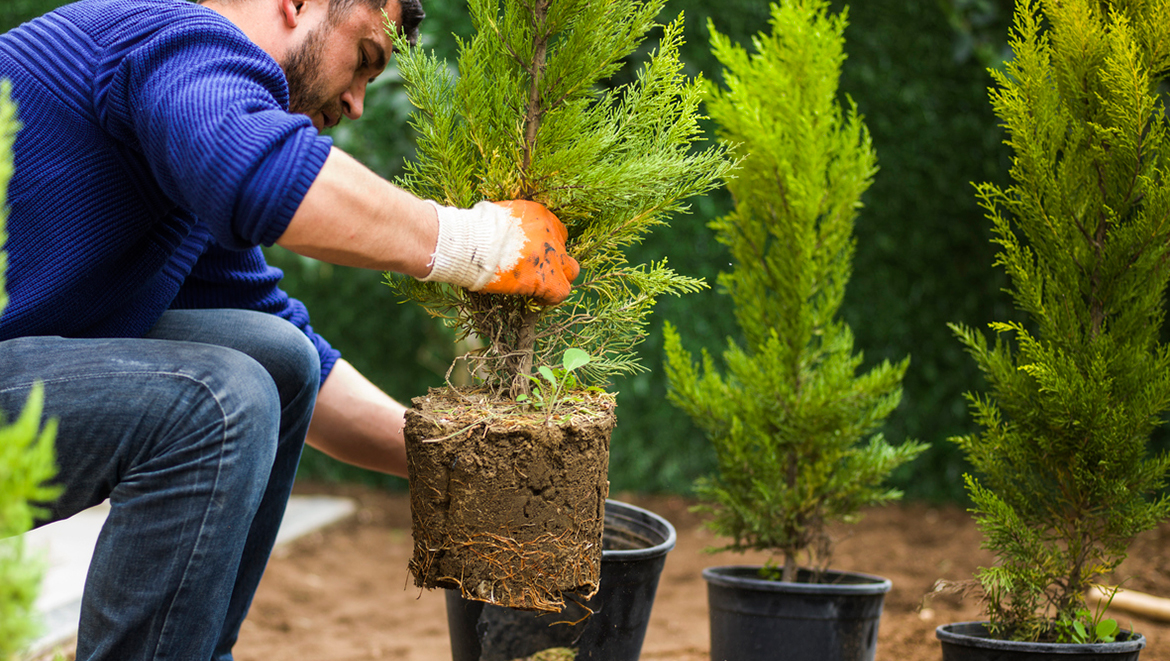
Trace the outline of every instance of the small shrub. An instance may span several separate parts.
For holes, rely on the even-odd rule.
[[[954,438],[979,475],[965,477],[985,546],[997,555],[996,565],[978,571],[994,633],[1019,640],[1074,640],[1073,631],[1096,631],[1098,622],[1085,622],[1084,590],[1120,564],[1133,537],[1170,515],[1170,500],[1152,496],[1163,489],[1170,466],[1170,454],[1148,457],[1148,441],[1170,406],[1170,346],[1159,341],[1170,267],[1170,134],[1156,86],[1170,71],[1170,4],[1144,1],[1019,0],[1011,43],[1014,56],[1003,72],[993,70],[992,104],[1007,130],[1013,154],[1010,186],[980,185],[977,193],[993,225],[998,264],[1008,273],[1013,303],[1027,315],[1027,322],[993,322],[994,342],[964,325],[952,327],[987,379],[988,393],[968,395],[971,413],[983,431]]]
[[[783,581],[793,581],[802,554],[825,565],[830,550],[827,523],[855,518],[860,508],[900,497],[900,493],[880,485],[892,470],[925,449],[915,442],[893,447],[874,431],[898,404],[908,359],[893,365],[887,361],[858,376],[862,356],[854,352],[852,330],[837,317],[849,276],[854,245],[852,231],[862,195],[876,173],[876,158],[866,129],[854,103],[843,109],[837,96],[846,14],[830,15],[824,0],[793,0],[772,6],[771,33],[756,36],[752,55],[711,28],[713,52],[724,66],[725,89],[710,87],[707,106],[722,141],[743,159],[741,173],[727,184],[735,201],[734,211],[710,224],[734,258],[734,269],[719,276],[719,284],[731,296],[744,343],[730,340],[722,358],[727,370],[722,375],[706,351],[700,367],[682,347],[678,330],[668,325],[665,332],[669,397],[709,435],[718,456],[718,474],[699,481],[696,490],[714,516],[710,527],[732,540],[729,549],[781,550],[785,559]]]

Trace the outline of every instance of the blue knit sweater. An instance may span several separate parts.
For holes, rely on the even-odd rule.
[[[267,265],[258,246],[274,244],[284,230],[328,155],[331,140],[318,134],[307,117],[287,113],[288,89],[281,67],[231,23],[210,9],[181,0],[85,0],[59,9],[0,36],[0,78],[10,79],[21,126],[14,145],[15,170],[8,190],[8,306],[0,320],[0,339],[37,335],[76,337],[139,337],[169,308],[243,308],[275,313],[300,327],[320,350],[324,381],[339,354],[311,330],[304,306],[277,288],[282,272]]]

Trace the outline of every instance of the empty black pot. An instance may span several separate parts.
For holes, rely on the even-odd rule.
[[[1143,635],[1124,631],[1113,643],[1072,644],[1023,642],[999,640],[989,637],[985,622],[964,622],[942,625],[936,629],[936,636],[941,642],[944,661],[1138,661],[1140,650],[1144,648],[1146,643]]]
[[[759,661],[781,659],[788,661],[873,661],[876,650],[879,623],[885,593],[891,589],[890,580],[858,573],[826,571],[820,584],[807,582],[811,572],[800,569],[796,583],[759,578],[759,566],[725,566],[705,569],[702,576],[707,580],[712,661]]]
[[[457,590],[447,590],[446,600],[453,661],[511,661],[549,648],[564,647],[577,649],[577,660],[616,661],[635,661],[639,658],[659,578],[667,552],[675,546],[676,532],[669,522],[652,512],[613,500],[606,500],[599,591],[585,603],[592,615],[568,594],[566,607],[561,613],[537,614],[464,599]]]

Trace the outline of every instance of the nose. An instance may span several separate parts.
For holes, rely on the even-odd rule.
[[[354,82],[342,95],[340,99],[343,113],[349,120],[356,120],[360,118],[363,112],[364,106],[364,98],[368,81],[362,79]]]

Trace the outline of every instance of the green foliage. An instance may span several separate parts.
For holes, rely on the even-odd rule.
[[[1157,86],[1170,70],[1170,3],[1138,0],[1112,2],[1020,0],[1010,44],[1015,55],[1003,72],[993,71],[992,105],[1006,127],[1013,154],[1010,187],[982,184],[976,189],[993,227],[998,264],[1010,276],[1010,296],[1029,322],[994,322],[995,344],[964,325],[952,327],[987,379],[989,393],[968,395],[972,415],[983,431],[954,438],[981,477],[966,480],[985,546],[997,554],[997,565],[979,570],[993,627],[1001,635],[1027,640],[1062,632],[1056,623],[1077,621],[1088,585],[1120,564],[1132,538],[1170,515],[1170,500],[1155,495],[1165,486],[1170,454],[1149,457],[1147,443],[1170,406],[1170,347],[1160,342],[1170,258],[1170,137]]]
[[[914,366],[904,375],[902,404],[886,419],[886,434],[892,438],[940,439],[972,430],[961,395],[982,377],[947,330],[946,322],[960,319],[975,324],[1012,317],[1011,306],[998,295],[1007,278],[989,267],[994,253],[969,181],[1004,181],[1008,162],[999,147],[1002,137],[986,98],[987,66],[998,66],[1006,49],[1006,25],[1011,15],[1011,0],[939,0],[935,2],[868,0],[850,7],[850,54],[842,69],[841,90],[862,102],[883,173],[865,194],[866,214],[857,220],[854,270],[867,276],[851,281],[841,311],[869,365],[914,353]],[[268,257],[286,271],[283,287],[308,305],[315,327],[378,384],[408,398],[438,383],[454,355],[451,335],[419,314],[418,306],[398,304],[379,278],[353,270],[306,263],[274,249]],[[651,370],[614,377],[623,422],[614,432],[610,476],[614,489],[687,492],[696,477],[715,469],[715,456],[699,428],[666,402],[667,378],[657,367],[663,353],[663,336],[653,326],[633,359]],[[405,126],[411,106],[400,79],[389,70],[368,90],[364,120],[331,129],[336,143],[390,179],[401,174],[404,159],[412,159],[415,135]],[[673,217],[669,231],[652,232],[626,252],[631,263],[656,262],[668,255],[674,271],[711,282],[730,260],[726,247],[712,241],[704,220],[727,214],[732,204],[724,188],[693,199],[693,214]],[[768,5],[758,0],[668,0],[658,20],[686,12],[680,56],[688,75],[704,72],[717,81],[720,69],[707,44],[707,20],[730,39],[744,43],[768,20]],[[653,316],[686,329],[690,342],[716,351],[737,331],[729,297],[707,290],[685,296],[659,298]],[[933,443],[919,458],[895,472],[892,483],[913,499],[964,500],[962,473],[970,467],[954,443]],[[472,30],[465,3],[426,2],[421,42],[453,62],[457,45],[452,35],[469,36]],[[303,472],[314,477],[400,486],[400,482],[341,464],[309,449],[302,463]],[[65,3],[60,0],[0,1],[0,31]],[[611,88],[636,80],[636,65],[653,46],[644,42],[604,85]],[[1166,432],[1159,428],[1154,439],[1166,446]],[[386,329],[393,329],[394,342],[386,342]]]
[[[599,87],[652,30],[663,1],[600,3],[581,0],[540,0],[531,4],[477,0],[470,3],[475,35],[460,42],[457,76],[444,62],[420,49],[401,49],[397,62],[416,112],[411,123],[419,134],[416,159],[407,163],[403,186],[422,197],[465,208],[482,199],[532,199],[547,205],[569,229],[568,250],[581,263],[582,273],[569,300],[556,308],[539,308],[526,298],[477,294],[445,285],[392,276],[390,282],[402,295],[419,302],[461,334],[482,337],[487,345],[479,360],[489,385],[521,394],[534,367],[550,362],[567,347],[580,347],[594,358],[582,371],[593,384],[642,369],[631,350],[645,337],[646,318],[659,295],[697,291],[704,283],[676,273],[663,260],[630,265],[624,251],[674,214],[687,210],[683,200],[712,188],[731,165],[719,147],[696,152],[690,148],[699,137],[699,85],[683,77],[678,59],[682,18],[666,26],[659,46],[631,84],[608,90]]]
[[[711,528],[733,540],[728,548],[783,551],[786,580],[793,580],[800,555],[827,563],[829,522],[854,519],[860,508],[900,497],[899,491],[881,486],[892,470],[916,456],[925,446],[910,441],[894,448],[876,430],[898,403],[908,358],[895,364],[885,361],[859,376],[862,356],[854,353],[852,331],[838,316],[848,281],[854,247],[852,231],[862,195],[876,173],[876,159],[868,133],[852,101],[845,110],[837,99],[846,14],[831,15],[827,0],[792,0],[772,6],[771,33],[754,37],[752,55],[712,29],[712,50],[723,65],[724,90],[710,85],[707,106],[721,138],[743,161],[742,173],[728,183],[736,208],[710,225],[735,260],[733,270],[719,275],[719,284],[731,298],[744,342],[730,340],[722,358],[727,372],[722,376],[708,351],[697,367],[673,325],[664,329],[670,400],[686,411],[713,441],[720,466],[717,475],[699,481],[696,490],[714,515]]]
[[[0,659],[8,659],[25,648],[38,631],[39,623],[34,604],[39,588],[43,570],[39,560],[26,552],[22,538],[17,536],[31,529],[35,517],[43,513],[34,503],[44,503],[55,498],[60,490],[43,484],[56,473],[54,446],[56,423],[51,420],[41,428],[43,393],[39,385],[31,391],[22,414],[11,424],[0,428]]]
[[[1070,642],[1076,644],[1109,643],[1115,641],[1120,631],[1120,626],[1115,619],[1103,617],[1105,606],[1101,604],[1095,614],[1086,609],[1080,609],[1075,614],[1076,619],[1069,621],[1057,621],[1057,629],[1065,631],[1065,638]]]
[[[44,485],[56,472],[53,442],[57,425],[51,420],[42,427],[43,392],[39,384],[32,389],[21,415],[9,426],[0,417],[0,659],[10,659],[23,650],[36,633],[38,624],[34,607],[42,572],[40,565],[25,552],[21,534],[32,528],[35,517],[44,513],[32,503],[44,503],[56,497],[58,489]],[[4,229],[7,217],[6,193],[13,166],[11,148],[19,125],[10,95],[10,83],[4,79],[0,84],[0,244],[4,239]],[[6,253],[0,252],[0,312],[8,302],[4,286]]]
[[[1003,52],[1006,32],[999,27],[1011,14],[1011,0],[939,0],[935,2],[868,0],[850,7],[850,54],[842,69],[841,90],[864,103],[866,119],[884,173],[865,194],[866,214],[857,220],[854,270],[867,276],[851,281],[841,311],[869,365],[914,353],[914,365],[903,378],[903,400],[884,427],[889,438],[941,439],[973,429],[961,395],[982,377],[945,327],[953,319],[975,324],[1011,317],[1010,305],[998,295],[1007,280],[990,266],[994,250],[968,182],[1003,180],[1008,165],[999,147],[1002,137],[986,99],[987,67]],[[304,261],[273,248],[267,258],[285,270],[284,288],[307,304],[315,327],[376,383],[401,398],[414,396],[439,383],[454,354],[451,336],[412,305],[400,305],[376,275]],[[623,422],[614,431],[610,477],[614,488],[687,493],[694,479],[714,469],[717,461],[700,428],[666,402],[667,378],[657,366],[663,354],[663,335],[653,326],[633,358],[651,370],[614,377]],[[412,158],[415,134],[405,126],[411,107],[400,79],[390,69],[368,90],[363,121],[344,123],[330,131],[337,144],[389,179],[401,175],[403,160]],[[654,231],[626,251],[631,263],[658,262],[668,255],[674,271],[711,282],[730,260],[726,247],[711,240],[705,221],[728,213],[732,203],[724,188],[692,199],[693,214],[673,217],[668,231]],[[734,41],[746,43],[768,18],[768,4],[757,0],[667,0],[658,21],[686,12],[680,57],[688,74],[719,78],[719,68],[707,44],[707,20]],[[653,316],[685,329],[690,342],[718,352],[726,337],[737,334],[729,297],[707,290],[685,296],[659,298]],[[954,444],[939,442],[895,473],[892,483],[914,499],[963,500],[962,473],[970,467]],[[468,37],[472,30],[465,3],[424,2],[427,15],[421,26],[423,44],[452,63],[456,54],[454,35]],[[401,488],[401,481],[347,466],[308,448],[301,465],[303,474],[319,479],[352,480]],[[61,0],[0,1],[0,31],[66,3]],[[636,66],[653,45],[644,43],[603,86],[613,87],[636,80]]]
[[[857,222],[855,271],[866,275],[852,280],[842,309],[869,361],[897,358],[913,351],[913,365],[903,381],[903,401],[885,425],[888,436],[925,439],[933,443],[916,461],[895,473],[892,483],[914,498],[963,500],[962,475],[968,465],[954,444],[936,442],[974,427],[966,415],[962,394],[982,378],[948,331],[946,323],[955,319],[986,320],[1010,314],[1010,307],[998,298],[1006,279],[989,267],[993,255],[989,231],[969,187],[971,181],[1000,181],[1006,172],[1006,159],[997,151],[1003,137],[985,100],[988,75],[978,59],[962,56],[963,34],[955,32],[936,3],[908,3],[895,0],[876,0],[851,6],[850,56],[843,70],[842,90],[865,103],[867,122],[881,160],[882,174],[865,196],[866,214]]]
[[[0,79],[0,246],[7,241],[7,187],[13,173],[14,163],[12,149],[16,134],[20,127],[15,105],[11,98],[11,82],[5,79]],[[0,250],[0,315],[6,307],[8,300],[4,279],[7,268],[7,253]]]

